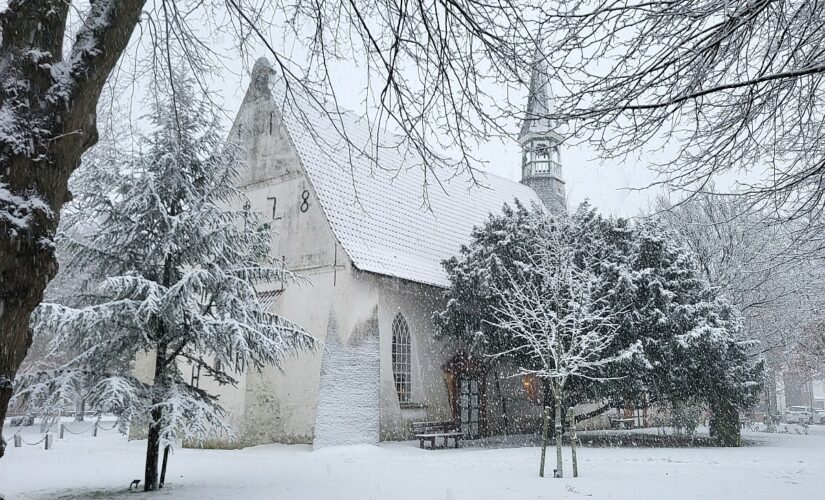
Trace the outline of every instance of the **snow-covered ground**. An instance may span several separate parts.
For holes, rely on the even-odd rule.
[[[601,499],[707,499],[780,500],[794,498],[825,498],[825,427],[812,426],[809,435],[748,433],[747,437],[761,444],[735,449],[709,448],[580,448],[580,478],[538,478],[538,447],[467,447],[456,450],[421,450],[411,443],[386,443],[379,446],[332,447],[314,451],[307,445],[267,445],[238,450],[177,450],[170,458],[166,488],[150,497],[184,499],[298,499],[479,500],[588,498]],[[55,439],[53,450],[46,451],[40,446],[9,447],[7,457],[0,460],[0,490],[8,499],[55,498],[136,498],[127,489],[131,481],[142,477],[144,441],[129,442],[113,431],[100,433],[98,437],[68,435],[63,441]],[[552,474],[555,453],[548,449],[549,470]],[[34,429],[23,435],[29,442],[39,436]],[[565,448],[566,470],[569,474],[569,448]],[[78,431],[89,425],[77,423],[70,426]]]

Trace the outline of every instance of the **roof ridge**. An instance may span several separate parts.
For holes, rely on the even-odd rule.
[[[334,235],[355,266],[360,270],[440,287],[450,286],[441,262],[459,252],[461,245],[469,242],[474,227],[484,223],[491,212],[500,212],[505,204],[519,198],[522,202],[539,201],[536,193],[527,186],[489,171],[478,171],[485,177],[474,184],[468,172],[451,175],[429,189],[427,203],[423,199],[423,159],[412,149],[401,144],[403,137],[388,130],[379,138],[375,138],[370,127],[354,112],[338,109],[332,121],[328,110],[317,108],[317,100],[296,93],[286,101],[278,95],[279,89],[270,83],[269,88],[292,146],[326,220]],[[253,82],[259,82],[265,63],[255,64]],[[384,147],[388,139],[400,142],[397,147]],[[295,109],[296,105],[305,105],[305,109]],[[364,152],[366,146],[376,149]]]

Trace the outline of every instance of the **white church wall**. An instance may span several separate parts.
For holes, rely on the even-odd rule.
[[[354,444],[378,444],[380,437],[380,423],[379,386],[380,366],[378,320],[378,306],[374,305],[370,310],[346,308],[343,313],[331,310],[327,328],[326,341],[322,353],[317,410],[315,421],[313,447],[317,448]],[[374,304],[375,295],[370,293],[357,303],[364,305]],[[356,283],[350,290],[369,291],[362,283]],[[348,325],[351,321],[340,322],[339,316],[349,320],[360,317],[357,321]]]
[[[274,311],[306,328],[320,341],[325,341],[332,325],[342,346],[356,346],[368,343],[366,323],[377,314],[380,366],[374,383],[380,386],[380,426],[382,438],[404,436],[409,421],[423,418],[440,419],[450,418],[446,387],[440,367],[449,355],[433,338],[432,312],[438,308],[439,289],[356,271],[334,236],[284,129],[268,88],[259,81],[253,81],[230,135],[241,139],[247,148],[249,166],[240,184],[248,195],[252,209],[263,213],[279,235],[273,243],[273,255],[284,258],[288,269],[308,277],[312,284],[288,286],[274,304]],[[318,394],[341,394],[337,384],[319,391],[323,361],[328,352],[321,349],[284,360],[281,372],[275,367],[248,373],[243,393],[244,409],[243,440],[249,444],[269,442],[312,442],[319,406],[325,414],[334,414]],[[421,408],[401,410],[394,387],[391,360],[392,320],[397,310],[403,313],[411,329],[414,372],[412,378],[414,401],[422,404]],[[370,384],[368,377],[357,384]],[[326,373],[344,373],[327,368]],[[365,396],[363,406],[371,404]]]
[[[451,420],[447,389],[441,366],[454,352],[450,347],[435,339],[435,328],[431,319],[433,312],[443,307],[440,289],[424,285],[376,275],[369,275],[380,287],[379,314],[379,327],[381,340],[381,435],[383,440],[408,438],[409,422],[421,420]],[[394,383],[392,368],[392,322],[399,311],[404,317],[410,329],[412,363],[411,404],[405,404],[403,409],[399,402]]]
[[[201,370],[200,375],[196,383],[197,387],[206,391],[210,394],[218,395],[218,402],[226,412],[226,419],[234,433],[234,437],[226,436],[220,436],[205,444],[209,446],[224,447],[239,447],[242,443],[239,433],[243,426],[244,412],[244,393],[247,378],[245,372],[238,372],[230,368],[228,374],[238,382],[235,386],[220,385],[213,379],[207,376],[205,371]],[[178,365],[185,380],[191,380],[192,374],[192,365],[179,358]],[[215,360],[210,360],[213,364]]]
[[[250,201],[251,209],[261,212],[270,220],[277,235],[273,242],[273,255],[284,259],[288,269],[306,278],[307,282],[289,285],[276,300],[273,311],[305,327],[320,343],[326,342],[328,331],[334,326],[340,345],[358,345],[364,342],[365,322],[377,314],[377,292],[371,282],[354,278],[349,260],[335,238],[280,121],[268,89],[253,83],[231,132],[242,139],[248,151],[249,169],[245,172],[241,183]],[[329,352],[320,344],[319,349],[285,359],[280,370],[272,367],[248,374],[243,397],[245,401],[244,410],[243,439],[248,444],[271,442],[311,442],[314,435],[322,360]],[[378,387],[378,374],[376,369],[374,384]]]
[[[268,183],[281,177],[291,177],[303,175],[288,135],[281,123],[281,119],[267,84],[253,79],[242,104],[229,135],[243,143],[248,154],[247,167],[242,174],[239,186],[243,187],[263,183]]]
[[[328,270],[311,274],[312,286],[289,289],[281,296],[276,304],[275,311],[302,325],[324,344],[313,353],[304,353],[289,359],[283,364],[283,372],[272,369],[265,370],[247,385],[246,427],[245,438],[250,442],[313,442],[318,406],[324,407],[325,401],[319,401],[319,391],[321,380],[321,367],[325,357],[336,355],[329,350],[341,345],[357,348],[376,340],[369,337],[377,310],[378,298],[377,290],[367,281],[359,279],[348,271],[339,271],[336,282],[333,287],[333,273]],[[368,367],[364,367],[364,374],[356,379],[340,380],[326,394],[334,397],[353,384],[378,384],[377,369],[370,379]],[[326,347],[330,332],[334,332],[338,337]],[[354,420],[365,416],[354,410],[349,416]],[[343,432],[348,426],[342,420],[337,429]],[[356,373],[338,371],[339,376]],[[335,413],[329,410],[326,415]]]
[[[302,282],[287,284],[284,292],[276,300],[274,311],[304,327],[321,343],[325,340],[330,316],[344,310],[342,297],[349,285],[348,274],[349,262],[344,252],[337,243],[305,177],[287,174],[268,182],[262,182],[246,188],[252,208],[269,215],[276,233],[273,243],[273,255],[283,258],[288,269],[302,277]],[[312,441],[322,350],[287,358],[282,364],[283,373],[276,368],[266,368],[260,373],[250,374],[246,389],[246,410],[243,438],[250,443],[273,442],[308,442]]]

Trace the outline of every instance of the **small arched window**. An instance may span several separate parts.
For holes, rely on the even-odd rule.
[[[395,317],[392,324],[392,363],[393,375],[399,402],[409,402],[411,399],[411,349],[410,334],[408,324],[400,312]]]

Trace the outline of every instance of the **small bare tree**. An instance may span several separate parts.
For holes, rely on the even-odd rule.
[[[598,263],[593,256],[585,254],[577,247],[570,231],[566,230],[564,221],[545,219],[536,233],[541,239],[540,249],[529,257],[525,264],[531,272],[521,274],[509,272],[506,286],[494,286],[494,293],[499,296],[501,305],[495,308],[497,320],[494,326],[510,334],[518,341],[516,347],[492,356],[498,357],[518,352],[532,361],[531,366],[520,366],[520,374],[532,374],[546,381],[555,403],[555,439],[557,455],[556,477],[563,477],[562,452],[561,448],[563,411],[562,404],[566,383],[575,376],[596,381],[606,381],[604,367],[630,357],[641,351],[636,344],[626,349],[616,349],[618,311],[613,310],[599,282],[599,278],[592,270]]]

